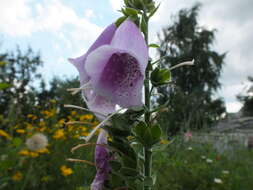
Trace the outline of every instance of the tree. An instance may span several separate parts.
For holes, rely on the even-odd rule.
[[[62,117],[64,118],[68,116],[69,114],[70,109],[64,108],[64,104],[80,105],[84,105],[84,101],[82,100],[81,96],[77,97],[78,95],[73,96],[70,92],[67,91],[67,89],[72,88],[78,87],[80,86],[78,78],[72,78],[64,79],[64,80],[54,77],[50,82],[50,84],[49,89],[46,89],[46,86],[44,81],[42,81],[40,86],[40,90],[37,90],[36,95],[36,101],[38,106],[41,107],[45,108],[46,107],[50,107],[50,101],[53,100],[57,102],[57,109],[59,110],[58,117]]]
[[[0,83],[2,87],[0,90],[0,113],[4,118],[11,117],[13,121],[27,114],[33,105],[34,94],[33,93],[35,89],[33,86],[34,79],[40,79],[41,75],[39,74],[38,69],[42,64],[42,62],[39,55],[34,53],[30,47],[24,54],[18,47],[15,53],[2,53],[0,56]]]
[[[183,61],[195,60],[195,65],[190,67],[180,67],[172,71],[173,85],[159,88],[158,92],[164,95],[158,98],[158,103],[162,104],[169,98],[169,105],[168,103],[169,112],[161,114],[160,119],[161,124],[166,127],[170,134],[175,134],[181,130],[192,129],[199,129],[205,126],[209,126],[220,118],[221,114],[225,112],[225,108],[222,99],[213,99],[213,95],[221,85],[219,79],[221,73],[225,55],[224,53],[220,54],[213,50],[212,46],[215,38],[215,30],[209,30],[199,26],[197,18],[200,5],[198,4],[190,9],[186,9],[180,10],[173,24],[163,29],[161,34],[159,34],[160,46],[159,50],[158,50],[160,57],[165,57],[161,62],[161,67],[169,68]]]
[[[245,95],[240,95],[236,97],[243,103],[243,106],[241,110],[242,111],[242,115],[245,116],[253,116],[253,77],[248,77],[248,80],[252,83],[251,86],[247,92],[247,94]]]

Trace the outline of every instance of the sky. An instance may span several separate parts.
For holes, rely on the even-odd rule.
[[[105,27],[113,22],[122,15],[118,11],[123,4],[123,0],[22,0],[0,0],[1,13],[0,18],[0,32],[1,52],[14,50],[18,46],[25,51],[28,47],[32,47],[35,52],[39,52],[44,63],[44,67],[39,70],[48,81],[55,76],[63,78],[77,76],[77,72],[73,66],[66,60],[71,57],[73,58],[83,54]],[[159,10],[150,22],[150,39],[151,43],[157,43],[157,34],[161,32],[162,28],[172,23],[172,15],[175,15],[181,8],[190,8],[197,2],[203,3],[199,15],[199,24],[209,29],[217,29],[216,34],[216,39],[213,48],[220,53],[226,52],[225,65],[221,77],[222,88],[217,92],[216,96],[224,99],[226,103],[227,112],[236,112],[241,108],[241,104],[235,97],[241,92],[246,93],[249,84],[247,80],[247,76],[253,76],[253,14],[252,10],[253,4],[252,0],[189,0],[155,0],[161,3]],[[155,57],[155,51],[151,54]]]

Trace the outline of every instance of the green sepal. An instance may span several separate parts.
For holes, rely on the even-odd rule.
[[[125,16],[121,16],[123,17],[118,18],[115,23],[116,27],[119,27],[121,23],[122,23],[128,18]]]
[[[139,12],[139,11],[133,8],[127,7],[124,9],[124,13],[128,16],[133,15],[133,16],[137,16]]]

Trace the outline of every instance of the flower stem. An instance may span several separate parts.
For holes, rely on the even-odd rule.
[[[150,86],[150,66],[151,62],[149,61],[148,60],[147,70],[146,68],[145,77],[145,105],[148,111],[145,114],[145,121],[148,126],[150,126]],[[146,179],[150,179],[151,178],[152,170],[152,153],[151,148],[145,146],[143,151],[144,153],[144,175]],[[148,46],[148,18],[145,12],[144,15],[143,15],[146,22],[146,26],[144,34],[146,43]],[[149,185],[151,184],[147,184],[144,182],[143,186],[143,190],[150,190],[153,188]]]

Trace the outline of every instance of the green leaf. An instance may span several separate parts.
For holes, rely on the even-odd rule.
[[[120,162],[114,160],[110,160],[112,161],[109,161],[110,167],[111,165],[112,170],[117,171],[119,171],[121,167],[122,167]]]
[[[128,7],[129,7],[129,0],[124,0],[125,5]]]
[[[22,139],[17,137],[15,137],[12,141],[12,142],[15,147],[19,147],[22,143]]]
[[[133,132],[136,138],[142,145],[146,147],[150,147],[160,141],[161,135],[162,135],[162,131],[159,125],[148,126],[143,122],[141,122],[133,128]]]
[[[151,74],[151,81],[152,85],[156,87],[162,85],[166,84],[170,81],[171,77],[171,74],[169,69],[161,69],[157,67]]]
[[[110,180],[111,184],[114,189],[117,187],[124,185],[124,181],[121,176],[117,175],[113,173],[113,174],[110,175]]]
[[[120,170],[120,173],[124,175],[125,176],[130,176],[135,177],[140,173],[135,169],[134,169],[126,167],[122,167]]]
[[[118,18],[116,22],[115,23],[116,26],[119,27],[121,23],[122,23],[128,18],[125,16],[121,16],[123,17]]]
[[[147,126],[145,122],[142,121],[137,124],[139,125],[137,125],[133,128],[133,132],[134,132],[136,136],[141,137],[143,137],[146,130]]]
[[[162,131],[159,125],[157,124],[152,126],[151,125],[150,131],[151,129],[152,143],[154,144],[159,142],[162,134]]]
[[[148,17],[151,18],[157,11],[160,6],[160,4],[159,2],[158,6],[153,9],[150,13]]]
[[[121,157],[124,166],[127,167],[135,169],[137,166],[137,159],[135,155],[135,157],[131,157],[123,155],[122,158]]]
[[[154,44],[149,44],[149,47],[152,48],[159,48],[160,46],[159,45],[152,43]]]
[[[153,185],[153,181],[152,177],[145,177],[144,181],[144,185],[147,186],[152,187]]]
[[[8,88],[11,87],[11,84],[5,83],[0,83],[0,90],[3,90]]]
[[[152,146],[153,143],[152,144],[152,140],[153,142],[151,132],[150,130],[150,127],[147,127],[147,128],[144,135],[144,141],[143,145],[146,147],[148,147]]]

